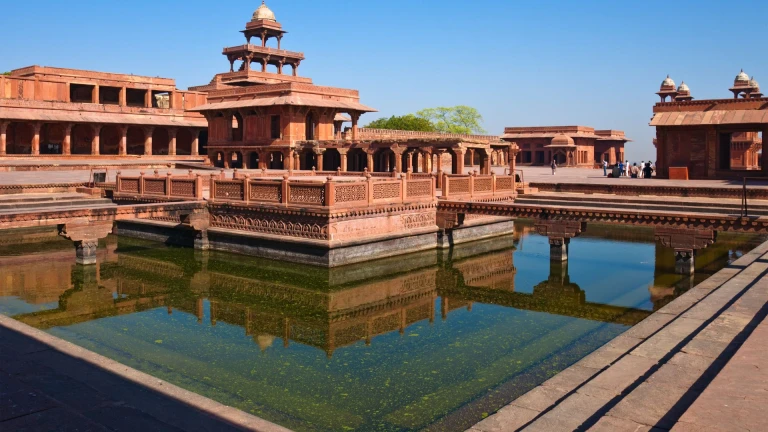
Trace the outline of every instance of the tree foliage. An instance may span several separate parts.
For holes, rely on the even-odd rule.
[[[420,131],[425,132],[433,132],[437,130],[433,124],[427,119],[416,116],[412,114],[401,116],[393,116],[389,118],[381,118],[374,121],[367,125],[366,128],[371,128],[395,130]]]
[[[2,75],[9,76],[11,75],[11,72],[3,72]]]
[[[475,108],[462,105],[459,106],[430,108],[421,110],[416,113],[417,117],[427,120],[434,125],[435,129],[440,132],[466,134],[482,134],[487,132],[480,126],[483,121],[482,115]]]

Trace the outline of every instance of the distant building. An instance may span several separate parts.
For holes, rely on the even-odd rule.
[[[615,164],[625,159],[624,152],[624,145],[632,140],[626,138],[624,131],[614,130],[596,130],[592,127],[582,126],[550,126],[546,127],[506,127],[501,139],[517,143],[519,150],[517,157],[517,165],[541,166],[550,164],[553,158],[559,166],[580,167],[593,167],[601,164],[604,159],[610,164]]]
[[[766,168],[765,154],[762,150],[762,143],[768,132],[768,98],[764,98],[757,81],[742,70],[736,77],[730,90],[734,97],[729,99],[694,100],[687,85],[683,83],[677,88],[669,76],[663,81],[659,93],[661,101],[654,106],[650,125],[656,127],[657,176],[663,178],[684,178],[701,179],[731,178],[754,175],[754,171]]]

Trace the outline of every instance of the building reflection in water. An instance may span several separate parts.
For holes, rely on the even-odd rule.
[[[450,319],[451,312],[461,308],[471,311],[475,302],[632,326],[652,313],[648,310],[590,302],[585,290],[570,280],[568,262],[549,262],[549,275],[528,293],[515,291],[515,249],[524,250],[528,236],[535,235],[532,224],[518,223],[514,235],[463,245],[448,251],[431,251],[398,258],[332,269],[292,265],[220,253],[166,248],[134,239],[108,238],[95,267],[75,265],[70,243],[44,237],[37,251],[26,236],[17,241],[28,246],[24,256],[7,256],[14,243],[7,240],[0,261],[0,296],[15,296],[32,305],[58,301],[58,307],[16,315],[17,320],[44,329],[161,307],[196,315],[199,323],[208,315],[212,326],[220,322],[238,326],[263,350],[280,343],[286,347],[295,342],[322,350],[330,357],[337,349],[363,341],[370,345],[376,336],[392,332],[403,333],[416,322]],[[647,290],[655,311],[689,288],[697,281],[674,274],[674,252],[657,245],[654,281]],[[758,238],[723,235],[697,258],[696,280],[704,278],[757,244]],[[582,238],[596,238],[653,244],[653,230],[611,226],[591,226]]]

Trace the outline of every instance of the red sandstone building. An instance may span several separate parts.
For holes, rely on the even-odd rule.
[[[615,164],[624,160],[624,144],[632,140],[625,137],[624,131],[612,130],[596,130],[590,127],[582,126],[554,126],[550,127],[506,127],[502,139],[507,141],[516,142],[520,150],[517,156],[517,165],[549,165],[554,158],[558,166],[575,167],[593,167],[597,164],[601,166],[603,159],[610,164]]]
[[[0,76],[0,156],[79,155],[168,155],[176,157],[180,155],[197,156],[201,138],[205,140],[206,121],[204,117],[189,110],[205,102],[206,94],[198,92],[177,90],[172,79],[35,66],[10,71],[10,75]]]
[[[677,88],[669,76],[663,81],[658,94],[662,100],[653,107],[654,115],[649,125],[656,127],[656,138],[654,142],[657,149],[657,176],[663,178],[686,178],[703,179],[732,178],[755,174],[754,170],[762,170],[762,175],[767,175],[766,153],[762,151],[762,141],[768,133],[768,98],[763,97],[757,81],[741,71],[736,77],[730,90],[735,96],[731,99],[694,100],[687,85],[683,84]]]

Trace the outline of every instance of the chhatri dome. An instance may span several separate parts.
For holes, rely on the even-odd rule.
[[[690,91],[688,86],[683,81],[677,90],[679,93],[683,93],[684,92],[689,93]]]
[[[575,144],[574,139],[564,134],[561,133],[554,136],[551,141],[551,146],[574,146]]]
[[[753,76],[752,78],[749,82],[750,87],[754,88],[755,89],[759,89],[759,84],[755,79]]]
[[[735,79],[735,83],[739,83],[743,82],[744,83],[748,83],[749,81],[749,76],[745,73],[744,73],[743,69],[742,69]]]
[[[266,5],[264,1],[262,1],[262,5],[255,11],[252,17],[252,21],[263,20],[276,21],[275,15]]]
[[[671,79],[669,75],[667,75],[667,76],[664,80],[661,85],[661,87],[675,87],[675,82]]]

